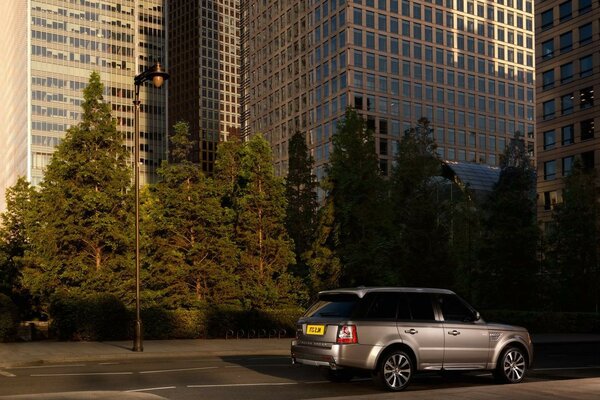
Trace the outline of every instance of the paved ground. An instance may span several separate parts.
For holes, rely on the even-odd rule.
[[[58,342],[48,341],[17,343],[0,343],[0,375],[2,368],[79,361],[128,360],[158,358],[174,358],[186,356],[208,357],[244,355],[288,355],[290,339],[249,339],[241,340],[232,339],[228,340],[182,340],[144,341],[144,352],[133,352],[131,341],[97,342]],[[590,379],[562,380],[525,383],[517,385],[488,385],[480,387],[471,387],[403,392],[402,400],[435,398],[462,399],[509,399],[513,400],[528,399],[574,399],[583,400],[600,398],[600,377]],[[0,399],[47,399],[51,400],[68,399],[141,399],[156,400],[162,397],[144,393],[103,392],[87,392],[85,393],[62,393],[42,396],[24,396],[0,397]],[[533,336],[534,344],[600,342],[600,335],[562,335],[542,334]],[[388,399],[397,398],[398,394],[382,393],[375,395],[350,397],[351,400],[368,399]]]

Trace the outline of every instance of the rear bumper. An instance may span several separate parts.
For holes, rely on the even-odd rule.
[[[381,349],[379,346],[371,346],[356,344],[315,343],[305,342],[296,339],[292,341],[291,348],[291,357],[293,363],[316,366],[328,367],[332,369],[351,368],[369,369],[374,369],[377,357]]]

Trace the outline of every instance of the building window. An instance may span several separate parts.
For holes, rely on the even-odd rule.
[[[568,145],[570,145],[574,143],[574,126],[572,125],[568,125],[561,128],[562,144],[563,146]]]
[[[555,110],[555,102],[554,100],[550,100],[543,103],[543,119],[545,120],[549,119],[554,118]]]
[[[580,108],[583,110],[594,106],[594,94],[593,87],[586,87],[588,88],[581,89],[580,92]]]
[[[553,25],[553,8],[550,8],[549,10],[542,12],[541,16],[542,22],[541,28],[544,30],[551,28]]]
[[[553,57],[554,50],[554,46],[553,39],[548,40],[542,43],[542,59],[545,60]]]
[[[593,71],[593,59],[592,55],[590,55],[580,58],[580,77],[586,77],[592,75]]]
[[[567,156],[569,157],[564,157],[562,160],[562,174],[563,176],[567,176],[571,174],[574,160],[574,156]]]
[[[564,53],[569,51],[572,50],[572,32],[570,31],[560,35],[560,49],[561,53]]]
[[[574,108],[574,98],[572,93],[567,94],[561,97],[561,111],[563,115],[567,115],[572,113]]]
[[[544,144],[543,142],[544,147],[544,150],[548,150],[551,149],[555,147],[555,130],[551,130],[549,131],[544,132],[543,136]]]
[[[587,23],[589,24],[584,25],[579,28],[579,43],[580,45],[584,45],[592,42],[592,23]]]
[[[556,162],[555,160],[551,160],[544,163],[544,180],[554,180],[556,177]]]
[[[560,22],[562,22],[572,17],[572,2],[573,1],[569,0],[559,5],[559,14]]]
[[[570,62],[569,63],[561,65],[560,69],[561,73],[561,83],[567,83],[573,80],[573,64],[574,63]]]
[[[581,135],[581,140],[586,140],[594,138],[594,119],[589,119],[587,120],[581,121],[580,125]]]
[[[554,71],[553,69],[548,71],[543,72],[542,77],[543,85],[543,89],[546,90],[554,87]]]
[[[587,12],[591,10],[592,8],[592,0],[579,0],[579,14],[582,14]]]
[[[553,209],[556,205],[558,201],[557,191],[547,191],[549,192],[544,192],[544,208],[545,210],[549,210]]]

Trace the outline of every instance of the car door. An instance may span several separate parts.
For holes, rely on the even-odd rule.
[[[436,320],[431,297],[429,293],[415,292],[410,292],[401,294],[401,301],[399,302],[398,317],[398,328],[401,339],[412,348],[417,357],[417,369],[422,370],[437,370],[441,369],[443,361],[444,338],[443,333],[443,326],[441,321]]]
[[[444,348],[443,369],[485,369],[489,357],[490,345],[488,329],[486,324],[481,321],[476,321],[476,313],[472,308],[456,295],[452,294],[440,294],[435,296],[437,304],[444,320],[443,324],[445,341]]]

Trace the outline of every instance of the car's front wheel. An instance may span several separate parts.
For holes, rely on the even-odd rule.
[[[495,376],[498,381],[502,383],[518,383],[522,381],[526,373],[527,365],[526,357],[523,351],[517,347],[509,347],[503,351],[498,361],[495,373]]]
[[[400,391],[406,388],[411,381],[414,371],[413,363],[409,355],[405,352],[400,350],[401,351],[395,351],[385,354],[379,365],[376,377],[378,383],[386,389],[392,391]]]

